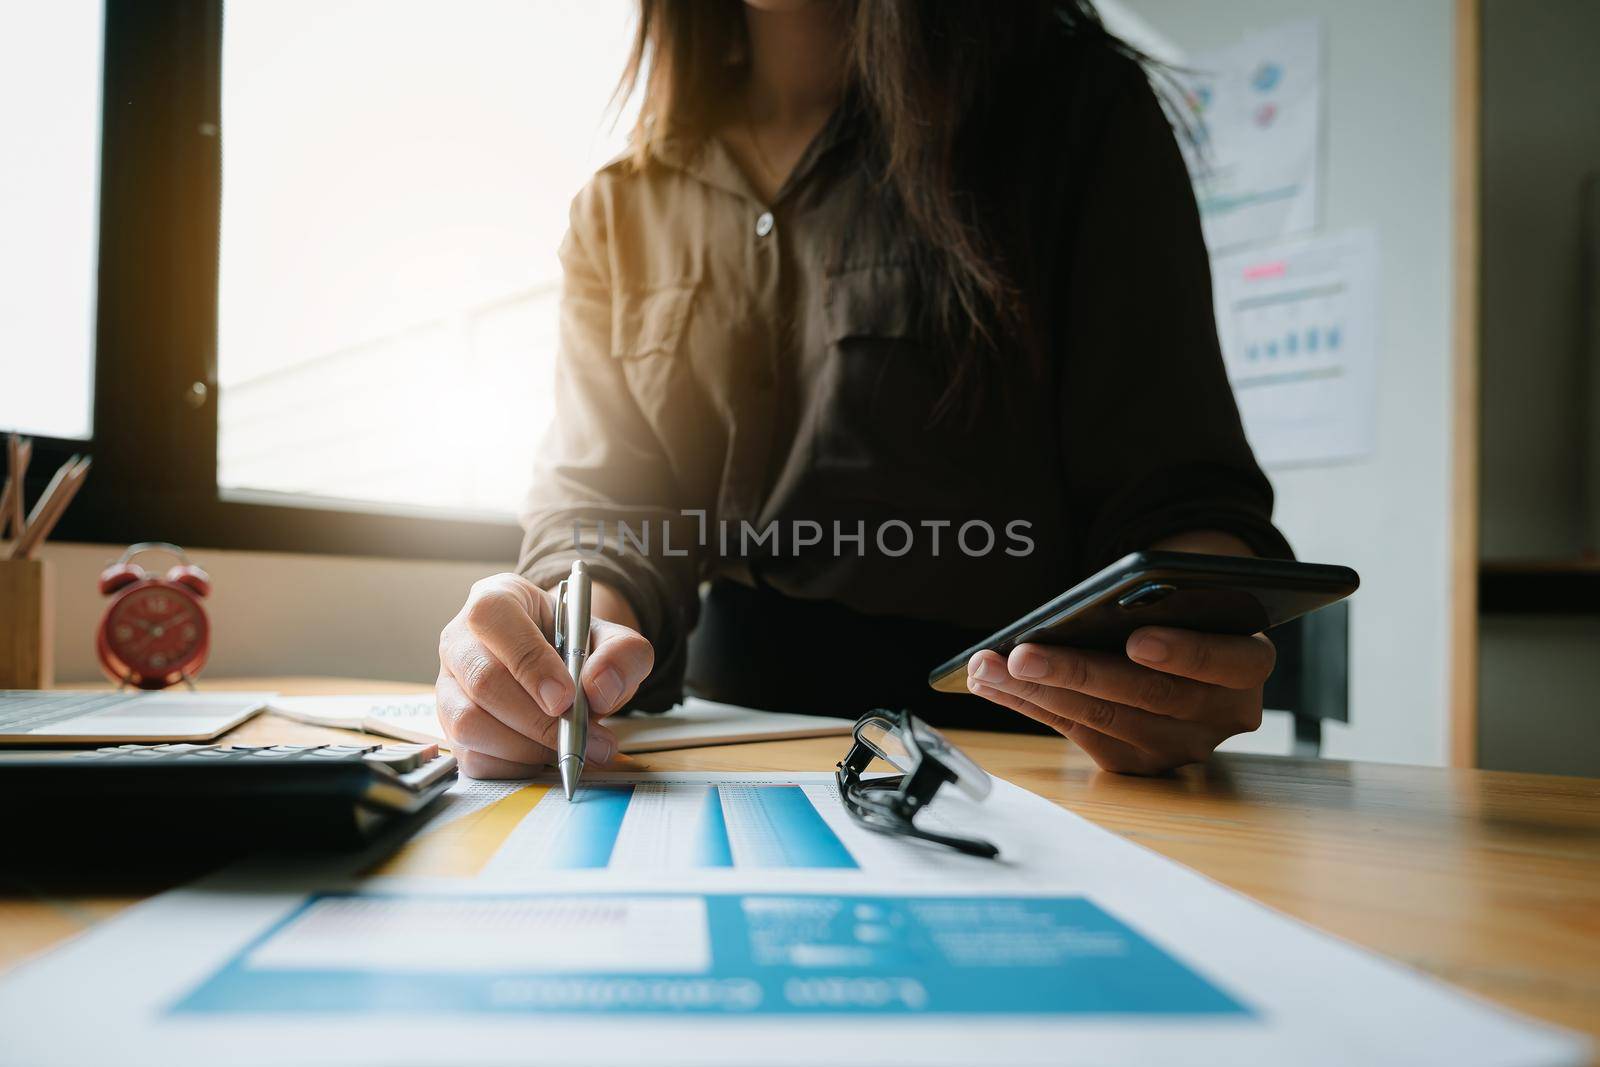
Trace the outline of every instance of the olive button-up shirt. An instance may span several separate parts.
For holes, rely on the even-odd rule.
[[[1046,93],[1014,111],[1015,137],[1034,147],[1004,195],[1024,207],[1041,270],[1035,299],[1050,350],[1044,375],[1019,357],[990,368],[978,409],[957,417],[933,417],[949,378],[924,314],[909,236],[884,213],[859,126],[842,110],[813,143],[772,202],[764,202],[716,137],[667,138],[642,166],[623,159],[604,167],[575,199],[566,242],[554,427],[543,448],[524,517],[523,574],[549,585],[582,553],[597,576],[627,595],[657,651],[657,667],[638,704],[659,707],[677,698],[701,581],[718,577],[879,618],[987,629],[1005,624],[1119,555],[1188,529],[1232,531],[1264,555],[1289,554],[1270,520],[1272,494],[1246,443],[1218,349],[1206,255],[1189,180],[1172,132],[1142,71],[1118,56],[1074,54]]]

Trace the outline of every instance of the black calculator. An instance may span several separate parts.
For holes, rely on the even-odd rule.
[[[0,752],[0,799],[25,858],[88,857],[105,853],[137,855],[185,851],[323,850],[360,847],[402,818],[422,812],[445,792],[457,778],[456,760],[433,744],[216,745],[198,744],[124,745],[88,750],[23,750]]]

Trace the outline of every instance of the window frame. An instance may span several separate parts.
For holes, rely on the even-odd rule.
[[[105,0],[101,158],[92,441],[38,438],[27,482],[30,495],[39,493],[58,464],[74,453],[93,456],[94,469],[52,540],[115,543],[165,539],[186,547],[513,563],[521,536],[515,523],[458,516],[392,513],[356,502],[274,503],[226,498],[217,484],[217,309],[220,224],[222,0]]]

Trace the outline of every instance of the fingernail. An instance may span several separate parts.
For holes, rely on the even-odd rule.
[[[1021,678],[1036,678],[1043,677],[1047,670],[1044,657],[1031,649],[1020,648],[1012,653],[1008,665],[1013,676]]]
[[[1169,648],[1166,642],[1152,635],[1145,634],[1138,637],[1133,641],[1132,652],[1135,657],[1148,663],[1162,663],[1169,657]]]
[[[607,668],[593,682],[596,702],[598,706],[595,710],[602,713],[607,713],[613,710],[622,693],[622,679],[615,669]]]
[[[586,745],[585,756],[588,762],[599,764],[609,763],[615,752],[615,744],[610,740],[602,736],[596,735],[590,737]]]
[[[539,684],[538,689],[539,701],[548,715],[558,715],[565,710],[566,702],[565,686],[553,679],[546,679]]]
[[[985,682],[998,682],[1002,680],[1002,673],[999,667],[990,659],[983,657],[975,657],[973,664],[969,665],[969,675]]]

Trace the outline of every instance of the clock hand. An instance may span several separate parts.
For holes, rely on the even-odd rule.
[[[150,645],[155,638],[160,635],[152,633],[147,635],[136,643],[127,647],[126,652],[130,655],[135,655],[141,652]]]
[[[193,613],[185,611],[159,624],[155,624],[139,619],[132,620],[146,632],[145,637],[134,645],[130,645],[126,651],[131,655],[138,654],[148,647],[155,639],[163,636],[174,627],[184,622],[193,620]]]
[[[165,636],[170,628],[170,624],[143,624],[147,634],[136,645],[128,647],[130,652],[136,652],[150,645],[155,639]]]

